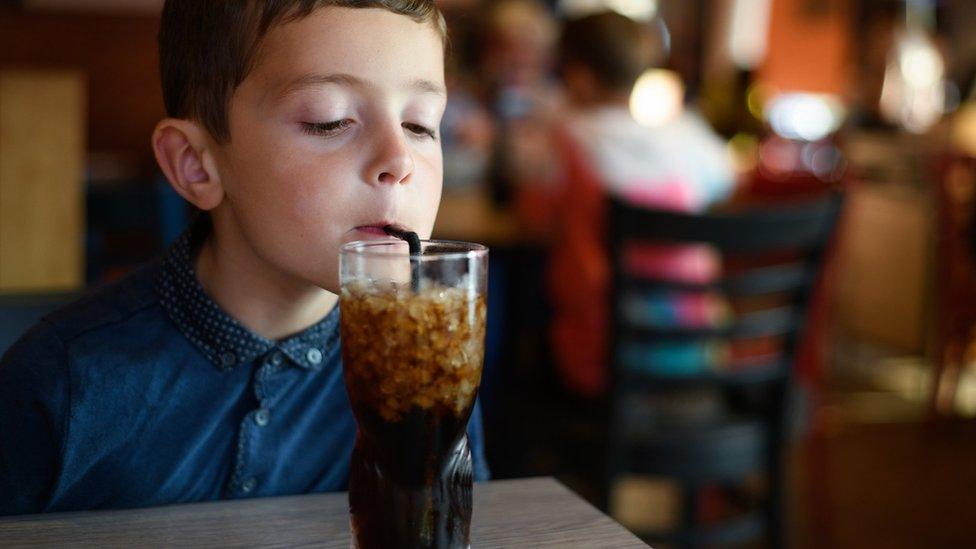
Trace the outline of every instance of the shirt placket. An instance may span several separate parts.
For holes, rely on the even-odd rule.
[[[267,460],[259,459],[259,455],[268,453],[262,451],[262,443],[266,441],[269,429],[273,428],[275,405],[281,397],[286,387],[285,376],[289,369],[285,355],[280,349],[275,348],[263,357],[260,364],[252,378],[251,383],[257,406],[246,414],[240,425],[236,458],[232,476],[227,490],[232,496],[241,497],[253,496],[259,492],[263,477],[266,472]]]

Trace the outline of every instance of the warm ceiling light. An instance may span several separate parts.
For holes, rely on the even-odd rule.
[[[630,111],[635,120],[643,125],[655,127],[664,125],[678,117],[683,110],[684,92],[684,85],[679,75],[673,71],[662,69],[651,69],[644,72],[637,81],[632,91],[630,99]]]

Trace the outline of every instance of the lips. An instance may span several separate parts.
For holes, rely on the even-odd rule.
[[[356,232],[357,231],[368,234],[381,236],[385,236],[386,234],[382,228],[374,226],[362,226],[356,228]]]
[[[389,225],[400,230],[407,230],[404,225],[396,222],[384,221],[378,221],[380,222],[371,223],[364,225],[357,226],[354,230],[358,234],[375,238],[377,237],[390,238],[389,234],[383,229]]]

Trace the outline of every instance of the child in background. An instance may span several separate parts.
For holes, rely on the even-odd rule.
[[[661,127],[644,127],[633,118],[629,109],[630,94],[638,77],[651,65],[654,50],[651,32],[641,24],[613,11],[584,17],[565,23],[559,46],[559,69],[569,105],[569,113],[554,133],[557,161],[554,176],[557,182],[552,221],[555,227],[549,281],[553,305],[552,342],[558,370],[568,389],[584,397],[598,397],[606,391],[610,269],[606,247],[605,199],[609,194],[651,208],[699,213],[731,194],[735,178],[723,143],[695,114],[683,112]],[[628,249],[625,259],[630,269],[644,276],[701,283],[716,278],[720,270],[719,258],[708,246],[645,246]],[[721,321],[725,310],[718,296],[634,296],[627,305],[627,312],[652,325],[710,326]],[[624,349],[636,365],[677,374],[708,361],[716,360],[715,349],[700,346],[683,349],[646,348]]]

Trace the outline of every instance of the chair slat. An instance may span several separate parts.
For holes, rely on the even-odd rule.
[[[756,384],[781,379],[788,375],[789,362],[778,355],[762,362],[753,363],[732,369],[724,365],[716,366],[705,372],[691,376],[673,375],[644,371],[624,363],[618,364],[619,372],[619,382],[627,385],[629,393],[657,392],[663,390],[706,384],[734,386]]]
[[[647,327],[624,319],[618,326],[618,332],[623,342],[642,341],[658,343],[664,341],[684,342],[717,339],[726,339],[730,340],[787,335],[799,331],[803,323],[802,315],[792,306],[757,311],[739,316],[733,324],[727,327],[705,327],[699,328],[669,327]]]
[[[832,194],[828,198],[803,204],[797,204],[770,209],[756,209],[733,213],[702,216],[680,212],[662,211],[653,211],[638,207],[616,200],[611,201],[611,219],[619,235],[626,239],[653,241],[664,239],[670,242],[690,242],[711,244],[726,252],[735,253],[769,251],[781,249],[803,249],[823,246],[832,230],[842,199],[840,194]]]
[[[812,266],[800,263],[790,263],[778,265],[752,268],[712,283],[704,284],[640,277],[624,273],[620,280],[622,292],[682,291],[686,292],[719,291],[730,297],[740,296],[744,297],[775,293],[789,292],[809,287],[814,282],[815,274]]]

